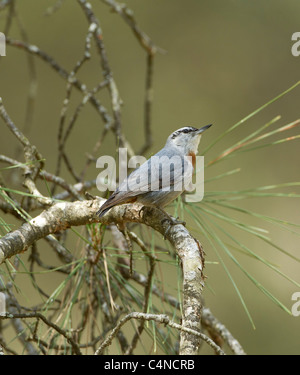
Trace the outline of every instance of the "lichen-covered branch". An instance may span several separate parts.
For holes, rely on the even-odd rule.
[[[12,256],[25,251],[36,241],[49,235],[59,231],[63,231],[72,226],[76,226],[83,225],[99,221],[105,224],[115,223],[134,222],[143,223],[155,229],[167,238],[175,248],[181,260],[183,272],[183,288],[184,292],[183,301],[183,311],[182,324],[183,326],[200,332],[202,303],[201,305],[201,295],[203,287],[203,273],[204,261],[202,247],[198,240],[191,236],[187,229],[182,225],[170,226],[163,213],[158,210],[147,208],[141,211],[141,205],[125,205],[116,207],[111,210],[99,220],[95,214],[104,201],[103,199],[97,199],[92,201],[81,201],[56,203],[36,217],[24,224],[18,229],[6,235],[0,239],[0,263]],[[192,354],[197,352],[199,345],[199,338],[183,330],[181,337],[181,354]]]

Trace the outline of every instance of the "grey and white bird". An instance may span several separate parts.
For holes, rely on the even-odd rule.
[[[146,206],[155,207],[161,210],[179,196],[185,189],[185,181],[191,181],[195,165],[196,156],[198,152],[198,148],[201,138],[203,132],[211,126],[211,124],[198,129],[193,127],[183,127],[173,132],[168,138],[164,147],[157,153],[148,159],[146,162],[136,169],[125,179],[100,208],[97,214],[101,217],[113,207],[124,204],[138,202]]]

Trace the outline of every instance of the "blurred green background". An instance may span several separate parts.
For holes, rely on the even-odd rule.
[[[213,126],[202,139],[199,153],[229,127],[300,80],[300,59],[291,54],[291,35],[299,29],[300,2],[295,0],[226,0],[160,0],[127,0],[126,4],[132,9],[139,25],[166,54],[157,54],[154,63],[154,100],[152,118],[154,144],[148,155],[160,149],[171,132],[185,125],[199,127],[213,122]],[[252,284],[224,254],[224,260],[239,286],[256,325],[254,331],[232,286],[221,265],[208,264],[206,270],[209,286],[205,291],[206,304],[240,342],[248,354],[300,354],[299,340],[300,318],[292,317],[276,306]],[[91,4],[100,21],[110,64],[123,101],[122,114],[123,130],[136,152],[144,142],[143,119],[146,64],[146,53],[139,45],[131,30],[121,18],[100,1],[93,0]],[[88,24],[75,0],[65,0],[61,8],[50,17],[45,16],[46,9],[57,2],[41,0],[16,1],[19,16],[30,42],[46,52],[69,71],[82,56]],[[206,190],[241,190],[251,187],[299,181],[299,140],[247,153],[205,170],[207,178],[238,167],[243,168],[239,174],[208,184]],[[46,160],[46,169],[54,174],[57,154],[57,135],[61,110],[67,83],[42,61],[35,57],[38,86],[32,125],[26,132],[32,143],[36,145]],[[7,46],[6,55],[0,59],[0,94],[8,112],[18,127],[24,127],[29,84],[27,55],[21,50]],[[222,151],[278,115],[282,116],[280,126],[297,119],[300,111],[300,87],[297,88],[270,106],[213,147],[205,157],[207,163]],[[69,157],[80,171],[103,128],[103,124],[93,108],[87,104],[79,118],[66,147]],[[245,200],[240,206],[264,214],[299,224],[299,198],[266,198]],[[254,276],[288,307],[292,306],[291,296],[298,288],[252,259],[241,255],[240,260]],[[247,244],[299,283],[299,263],[249,236]],[[264,224],[273,241],[296,256],[299,255],[299,237],[269,224]],[[79,78],[91,88],[103,80],[97,53],[93,47],[93,59],[80,70]],[[0,141],[0,153],[15,157],[16,141],[1,122]],[[111,134],[100,149],[101,154],[115,154],[115,138]],[[197,236],[203,244],[209,262],[217,260],[207,241],[198,232]],[[18,28],[13,24],[8,36],[15,39],[21,38]],[[81,102],[81,95],[74,91],[71,109]],[[91,166],[87,178],[95,178],[100,171]],[[5,31],[6,20],[2,12],[0,31]],[[110,108],[106,92],[98,96]],[[176,271],[167,282],[176,284]],[[292,129],[284,136],[297,135],[297,129]],[[65,169],[62,174],[69,181],[73,181]],[[253,218],[247,222],[258,226],[257,219]],[[233,235],[240,235],[229,228]]]

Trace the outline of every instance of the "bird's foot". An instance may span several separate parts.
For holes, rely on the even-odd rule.
[[[162,223],[168,221],[172,227],[174,225],[178,225],[180,224],[186,226],[186,222],[181,220],[177,220],[179,219],[177,216],[176,220],[174,217],[169,216],[169,218],[164,219],[163,218]]]
[[[169,225],[167,229],[164,234],[164,239],[166,239],[168,233],[171,227],[175,225],[182,225],[186,226],[186,222],[181,220],[178,220],[178,216],[175,220],[175,218],[168,215],[170,217],[162,220],[162,224],[167,221],[168,221]]]

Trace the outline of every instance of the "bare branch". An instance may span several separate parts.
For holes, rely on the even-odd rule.
[[[241,345],[236,338],[234,338],[227,328],[214,316],[212,314],[209,308],[203,308],[202,317],[202,323],[203,325],[213,337],[220,336],[228,345],[234,354],[239,355],[244,355],[246,354],[244,350]]]
[[[215,344],[215,342],[200,332],[194,330],[183,326],[176,323],[171,320],[167,315],[163,314],[150,314],[135,312],[133,312],[123,317],[109,335],[95,352],[95,355],[99,355],[103,354],[104,349],[108,347],[111,343],[113,339],[124,324],[128,321],[132,319],[137,319],[147,321],[153,320],[157,323],[167,325],[180,331],[188,334],[189,335],[193,335],[203,340],[211,346],[215,350],[217,354],[222,355],[226,355],[219,346]]]
[[[26,250],[34,242],[52,233],[66,229],[72,226],[84,225],[90,223],[99,221],[105,224],[109,224],[113,222],[122,223],[129,221],[143,223],[162,233],[171,243],[175,248],[182,262],[183,274],[183,287],[184,291],[183,308],[183,327],[200,331],[202,302],[201,301],[201,295],[204,283],[203,276],[203,267],[204,261],[202,248],[199,242],[189,234],[187,230],[183,225],[169,226],[164,213],[159,210],[154,210],[149,208],[145,208],[140,215],[141,205],[125,205],[116,207],[111,210],[99,220],[95,214],[104,200],[98,199],[93,201],[82,201],[57,203],[35,218],[24,224],[17,230],[6,235],[0,239],[0,263],[10,257]],[[181,353],[184,354],[197,352],[199,345],[199,338],[194,335],[190,335],[185,329],[181,336]]]
[[[115,122],[114,127],[117,139],[117,143],[121,147],[125,147],[124,141],[121,130],[121,104],[122,102],[120,98],[118,89],[115,81],[113,77],[112,71],[109,64],[105,46],[103,40],[103,36],[99,21],[93,12],[91,5],[88,1],[84,0],[78,0],[79,3],[84,12],[87,19],[90,25],[89,30],[93,33],[96,45],[98,49],[101,59],[101,63],[103,71],[104,76],[108,83],[109,91],[111,96],[112,108],[113,113]]]

